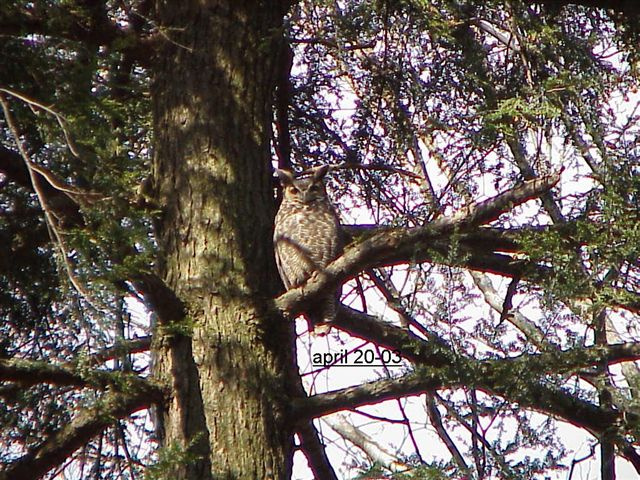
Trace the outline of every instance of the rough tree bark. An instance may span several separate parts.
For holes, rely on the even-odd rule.
[[[173,479],[239,478],[289,478],[292,458],[292,428],[286,416],[286,372],[291,368],[294,336],[292,326],[266,308],[278,289],[270,237],[274,213],[269,144],[270,108],[281,48],[282,21],[289,2],[187,0],[158,3],[158,18],[166,39],[157,57],[153,87],[155,144],[154,177],[156,195],[163,212],[158,227],[159,271],[184,304],[183,318],[159,318],[155,342],[157,376],[169,385],[172,393],[163,416],[165,445],[176,444],[188,449],[196,457],[174,468]]]

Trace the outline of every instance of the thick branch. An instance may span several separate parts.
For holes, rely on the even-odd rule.
[[[184,318],[185,314],[185,306],[175,293],[161,278],[154,274],[149,273],[139,275],[131,280],[136,290],[141,294],[150,310],[156,315],[159,323],[163,325],[168,325]]]
[[[560,418],[595,434],[608,430],[613,425],[619,426],[618,442],[623,445],[625,433],[638,431],[640,420],[636,414],[600,407],[580,399],[550,383],[549,375],[569,375],[602,363],[611,364],[640,359],[640,345],[633,343],[558,351],[551,351],[538,354],[525,354],[513,358],[477,360],[457,355],[435,336],[426,341],[401,328],[378,321],[373,317],[343,306],[334,324],[354,335],[372,341],[379,345],[398,351],[417,366],[416,370],[396,379],[387,379],[294,401],[294,410],[303,417],[323,415],[344,409],[382,401],[404,395],[416,395],[440,388],[453,388],[463,385],[503,397],[522,406]]]
[[[519,375],[510,375],[506,367],[494,369],[488,366],[476,370],[470,365],[459,364],[454,368],[422,368],[398,378],[379,380],[357,386],[315,395],[306,399],[294,400],[293,405],[295,414],[304,417],[313,417],[405,396],[424,394],[435,389],[456,388],[463,385],[505,398],[524,407],[547,414],[571,423],[596,435],[608,430],[615,424],[624,433],[615,440],[622,445],[626,442],[624,434],[638,429],[639,420],[637,415],[602,408],[573,396],[554,387],[533,383],[525,385]]]
[[[148,336],[135,339],[122,341],[111,347],[105,349],[83,358],[81,361],[76,360],[70,361],[59,366],[64,370],[57,368],[50,380],[57,380],[55,381],[42,381],[60,385],[61,380],[68,381],[67,385],[77,386],[82,387],[87,385],[81,382],[86,379],[72,375],[78,372],[79,364],[83,367],[94,367],[119,356],[143,352],[149,350],[152,338]],[[7,401],[13,401],[24,387],[22,382],[28,379],[16,373],[11,374],[20,379],[12,383],[8,383],[0,387],[0,396]],[[41,378],[45,376],[43,371],[39,374]],[[117,376],[120,372],[113,372]],[[28,380],[33,382],[36,378]],[[109,375],[110,372],[103,372]],[[35,380],[35,383],[42,383]],[[37,370],[37,365],[33,367]]]
[[[4,465],[0,473],[0,480],[18,480],[39,478],[52,468],[63,463],[72,453],[86,443],[101,431],[113,424],[115,420],[126,417],[137,411],[147,408],[153,400],[160,400],[157,396],[157,390],[141,383],[124,393],[111,392],[100,399],[91,407],[80,411],[70,423],[55,433],[41,444],[16,461]]]
[[[156,396],[160,396],[162,391],[147,380],[130,373],[95,370],[83,370],[67,366],[53,365],[45,362],[16,359],[0,359],[0,380],[14,382],[23,386],[30,386],[42,383],[46,383],[59,386],[87,387],[102,390],[108,387],[115,390],[124,391],[129,388],[141,389],[154,391]]]
[[[360,271],[373,267],[415,261],[431,248],[435,241],[457,231],[461,231],[491,222],[518,205],[536,197],[552,188],[560,179],[559,173],[550,176],[525,182],[521,185],[485,201],[473,204],[448,217],[443,217],[423,227],[407,229],[396,229],[383,231],[346,249],[343,255],[333,262],[320,274],[313,278],[300,288],[290,290],[275,300],[279,309],[292,313],[298,313],[304,303],[331,287]]]
[[[317,430],[313,424],[312,419],[302,423],[298,426],[297,431],[300,441],[300,447],[307,458],[308,463],[314,475],[314,478],[319,478],[329,480],[337,480],[337,476],[328,459],[324,446],[319,438]]]
[[[83,6],[75,5],[61,6],[49,5],[46,9],[30,8],[8,9],[4,15],[0,17],[0,32],[4,35],[15,36],[38,35],[80,42],[93,47],[106,46],[118,49],[130,55],[143,65],[148,64],[153,53],[154,44],[158,41],[156,36],[143,37],[138,35],[130,29],[121,28],[118,24],[110,20],[101,2],[97,2],[98,8],[87,9]]]
[[[347,409],[351,409],[359,406],[381,402],[403,396],[418,395],[432,389],[438,389],[447,386],[453,386],[445,373],[434,370],[429,376],[418,373],[410,373],[399,378],[378,380],[347,388],[311,396],[307,398],[293,401],[294,416],[310,418],[325,415]]]

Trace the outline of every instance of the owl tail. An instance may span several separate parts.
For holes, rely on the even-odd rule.
[[[321,337],[327,335],[331,329],[331,324],[335,318],[336,314],[336,299],[332,297],[331,299],[325,301],[311,309],[304,315],[307,320],[309,332],[314,336],[319,336]]]

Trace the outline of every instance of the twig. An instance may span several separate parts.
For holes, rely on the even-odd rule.
[[[90,293],[85,288],[75,276],[63,238],[57,227],[57,222],[55,217],[48,205],[45,194],[36,176],[33,164],[21,140],[20,134],[13,120],[8,103],[4,95],[0,94],[0,102],[2,106],[7,124],[17,146],[19,152],[26,166],[34,190],[45,215],[46,224],[52,241],[59,247],[60,259],[66,270],[69,279],[72,285],[81,296],[95,309],[99,311],[104,310],[104,308],[98,308]]]
[[[35,100],[30,98],[23,94],[9,89],[0,87],[0,92],[3,92],[21,100],[30,105],[43,110],[53,115],[56,119],[62,130],[71,153],[77,158],[81,157],[76,148],[71,136],[68,131],[66,124],[66,119],[60,114],[51,108]]]
[[[77,201],[76,196],[88,196],[98,198],[103,198],[103,195],[95,192],[88,192],[68,185],[64,182],[56,177],[54,173],[43,167],[32,162],[28,165],[36,172],[42,176],[51,186],[58,190],[68,194],[74,201]]]
[[[330,166],[330,170],[346,170],[351,169],[355,170],[376,171],[383,171],[398,174],[409,177],[415,180],[422,180],[421,176],[417,174],[407,170],[387,165],[365,164],[359,163],[346,162],[339,164]]]
[[[358,43],[351,45],[339,45],[337,41],[328,39],[315,37],[316,38],[295,38],[289,37],[285,40],[292,44],[322,45],[331,48],[347,51],[370,49],[374,48],[377,42],[375,39],[368,42]]]
[[[433,427],[435,428],[438,435],[445,444],[459,468],[468,475],[469,471],[469,468],[464,458],[446,430],[443,424],[441,415],[437,407],[433,393],[426,393],[426,403],[429,419]]]

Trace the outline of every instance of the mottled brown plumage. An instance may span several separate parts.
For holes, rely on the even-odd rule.
[[[276,170],[283,188],[283,199],[275,219],[274,242],[277,266],[286,290],[298,287],[308,280],[314,272],[322,270],[341,253],[343,245],[338,217],[327,195],[323,180],[329,166],[315,168],[310,177],[297,178],[290,172],[283,170]],[[309,324],[309,329],[317,334],[326,334],[330,328],[330,322],[335,318],[336,306],[340,292],[337,290],[305,307],[305,316]]]

